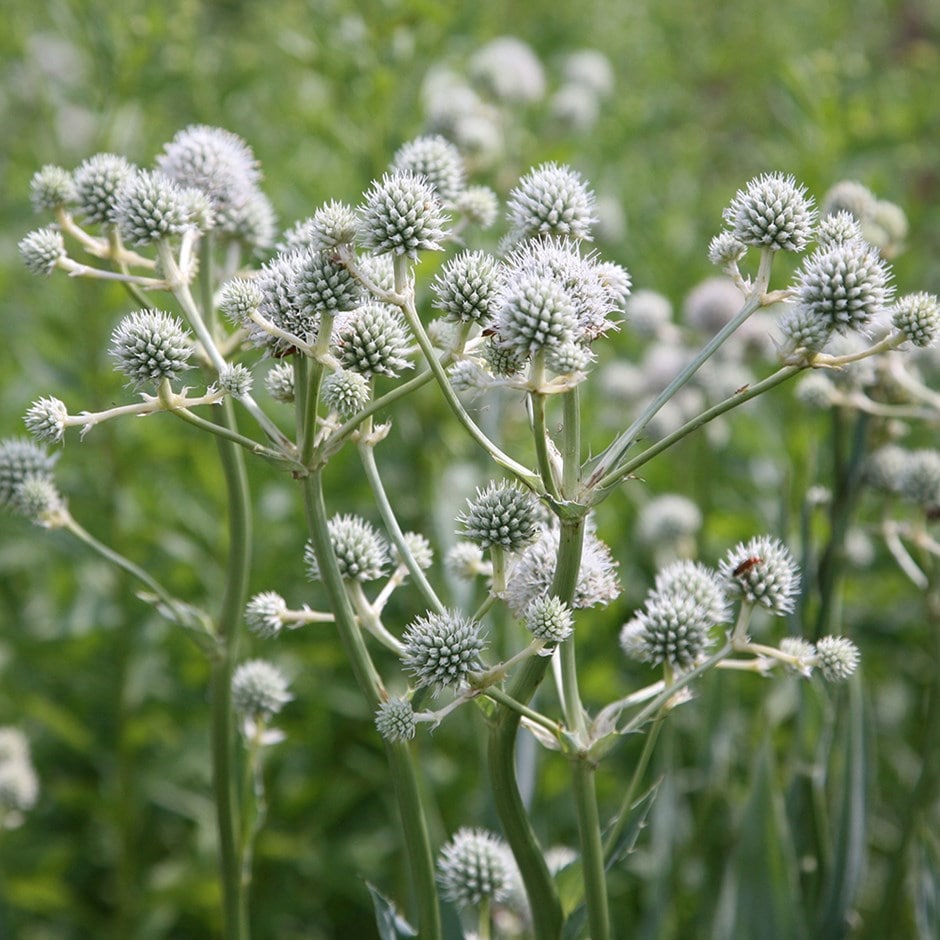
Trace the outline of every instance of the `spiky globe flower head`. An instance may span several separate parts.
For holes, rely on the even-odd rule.
[[[277,256],[263,265],[254,281],[262,297],[258,310],[259,314],[279,328],[306,342],[313,342],[318,334],[319,316],[302,313],[294,295],[294,283],[299,257],[296,253]],[[295,350],[286,340],[273,336],[253,324],[246,324],[252,341],[258,345],[270,347],[277,356],[291,353]]]
[[[278,634],[284,626],[284,616],[288,610],[286,602],[281,595],[273,591],[257,593],[248,601],[245,610],[245,622],[250,632],[262,638],[269,638]]]
[[[50,164],[44,166],[34,174],[30,182],[30,197],[32,206],[36,212],[53,211],[74,202],[76,193],[72,175],[62,167]]]
[[[548,368],[559,375],[569,376],[576,375],[582,378],[596,359],[590,348],[572,340],[549,349],[546,358]]]
[[[298,256],[293,262],[294,273],[293,288],[294,301],[302,315],[311,317],[322,313],[333,314],[354,309],[360,301],[360,291],[358,283],[345,266],[334,260],[332,255],[326,251],[309,249]]]
[[[833,329],[829,320],[818,316],[816,310],[810,307],[796,306],[781,320],[780,327],[784,340],[781,350],[784,355],[791,353],[798,349],[804,349],[812,353],[821,351],[832,337]]]
[[[141,310],[124,317],[112,333],[109,353],[119,371],[126,375],[135,385],[158,383],[163,379],[175,380],[180,373],[190,368],[189,360],[192,352],[192,338],[180,319],[172,317],[169,313],[157,310]]]
[[[514,616],[522,619],[529,603],[537,597],[550,594],[556,563],[559,540],[558,528],[546,526],[532,544],[513,557],[508,567],[505,599]],[[589,527],[586,533],[579,572],[571,606],[579,609],[608,604],[619,595],[621,589],[616,573],[617,564],[613,559],[609,549]]]
[[[780,173],[768,173],[750,180],[744,190],[739,190],[723,215],[736,238],[745,245],[769,248],[773,250],[802,251],[812,236],[816,213],[804,187],[798,184],[793,176]]]
[[[246,194],[244,201],[238,209],[222,215],[213,207],[207,196],[201,204],[199,199],[194,200],[195,207],[192,211],[211,224],[194,222],[203,231],[207,231],[210,227],[234,238],[253,248],[258,254],[270,248],[274,243],[277,232],[277,218],[275,210],[269,198],[258,189],[253,189]],[[200,204],[211,209],[210,213],[199,210]],[[189,194],[195,192],[191,188],[184,191]]]
[[[334,410],[344,419],[350,418],[362,410],[369,402],[371,398],[371,390],[369,380],[361,373],[349,370],[343,370],[332,373],[324,379],[322,387],[322,398],[329,408]]]
[[[854,241],[863,240],[862,229],[858,219],[853,213],[843,209],[833,213],[823,215],[819,220],[816,232],[816,242],[820,249],[828,249]]]
[[[809,407],[822,410],[828,409],[833,404],[836,394],[835,386],[827,376],[816,372],[811,372],[799,378],[794,389],[794,394],[797,400]]]
[[[510,552],[517,552],[533,542],[539,531],[539,508],[535,497],[528,491],[506,481],[492,481],[483,490],[477,489],[475,498],[467,501],[469,508],[458,516],[458,521],[463,527],[465,537],[486,549],[494,545]]]
[[[227,364],[220,372],[218,378],[218,388],[231,397],[240,398],[249,394],[253,386],[253,374],[243,363]]]
[[[284,248],[292,249],[332,250],[342,245],[350,245],[354,243],[359,233],[359,219],[354,209],[346,203],[332,200],[317,209],[311,218],[298,223],[290,230],[284,233]]]
[[[433,550],[427,538],[419,533],[413,532],[406,532],[403,536],[405,545],[419,569],[424,570],[430,568],[433,562]],[[403,560],[396,546],[392,546],[392,554],[396,564],[403,565]]]
[[[447,320],[455,322],[486,321],[492,316],[501,281],[501,264],[494,256],[482,251],[464,251],[448,261],[430,285],[436,297],[434,307],[442,312]]]
[[[384,174],[381,181],[375,181],[365,196],[364,204],[360,207],[361,237],[364,246],[377,254],[391,254],[416,259],[419,252],[442,250],[446,220],[441,201],[426,179],[407,169]]]
[[[295,399],[294,370],[290,362],[282,362],[271,368],[265,377],[265,388],[274,400],[286,404],[293,403]]]
[[[810,642],[800,637],[790,636],[780,640],[780,651],[796,660],[793,664],[788,664],[789,668],[806,677],[810,676],[813,667],[817,662],[817,656],[816,647]]]
[[[822,201],[822,214],[826,216],[835,215],[843,211],[847,212],[860,221],[868,217],[874,206],[876,198],[869,188],[860,182],[852,180],[844,180],[837,183],[828,190]]]
[[[417,138],[406,143],[395,153],[392,163],[392,169],[398,171],[407,170],[424,177],[442,202],[451,204],[465,187],[466,176],[463,158],[455,145],[440,135],[432,135]]]
[[[249,279],[236,277],[223,285],[220,294],[219,306],[222,313],[236,326],[244,326],[249,317],[260,309],[264,296],[256,279]]]
[[[573,339],[578,324],[576,310],[569,293],[551,276],[537,273],[519,274],[502,291],[495,321],[500,343],[521,356],[533,355],[544,349]]]
[[[461,909],[477,906],[484,902],[498,903],[509,897],[513,887],[513,867],[505,843],[497,836],[489,831],[464,827],[458,830],[447,844],[443,846],[437,861],[438,877],[443,897]]]
[[[52,481],[54,466],[58,455],[49,454],[45,447],[27,438],[7,438],[0,441],[0,508],[17,509],[17,490],[27,479],[39,477]]]
[[[454,201],[454,210],[463,216],[470,222],[485,230],[491,227],[495,222],[499,213],[499,201],[497,195],[487,186],[470,186],[461,191]]]
[[[657,666],[664,662],[674,669],[686,669],[695,666],[709,645],[709,630],[713,625],[705,609],[691,596],[678,591],[649,595],[644,606],[636,615],[629,629],[626,624],[621,632],[621,645],[624,650],[631,650],[641,660]]]
[[[38,441],[51,444],[61,443],[64,438],[65,424],[68,417],[68,412],[64,403],[59,399],[52,397],[42,397],[31,405],[24,416],[25,423],[31,435]]]
[[[25,266],[30,273],[41,276],[47,276],[51,274],[62,260],[67,256],[63,236],[56,226],[48,226],[30,232],[19,241],[18,250]]]
[[[359,257],[358,262],[359,268],[363,275],[381,291],[389,292],[394,290],[395,284],[394,258],[390,253],[381,255],[364,255]],[[377,301],[382,299],[376,296]]]
[[[892,494],[899,493],[907,470],[909,455],[905,449],[895,444],[886,444],[874,451],[866,460],[863,466],[863,479],[870,486],[882,492]]]
[[[501,102],[532,103],[540,100],[545,92],[545,74],[540,60],[530,45],[515,36],[501,36],[491,40],[475,52],[469,61],[469,70],[474,81]]]
[[[529,359],[529,354],[499,341],[494,337],[488,337],[483,347],[483,354],[489,369],[493,375],[500,377],[507,377],[517,375],[522,371]]]
[[[480,624],[457,611],[448,609],[441,613],[430,612],[410,623],[402,636],[403,650],[401,658],[406,669],[413,674],[418,686],[458,688],[464,684],[470,674],[483,666],[480,655],[485,645]]]
[[[936,295],[922,292],[903,296],[895,304],[891,311],[893,324],[914,346],[925,348],[933,345],[940,330],[940,304]]]
[[[17,487],[14,498],[14,510],[39,525],[50,526],[54,524],[54,518],[65,505],[53,480],[44,474],[28,474]]]
[[[482,549],[474,543],[467,541],[459,541],[447,553],[445,560],[445,566],[452,575],[460,580],[471,581],[487,570]]]
[[[244,662],[237,667],[232,678],[232,705],[236,713],[246,720],[268,720],[279,712],[292,698],[288,690],[289,684],[282,671],[268,661],[256,659]]]
[[[845,637],[833,636],[824,636],[816,644],[816,652],[818,660],[818,667],[824,679],[831,682],[839,682],[847,680],[856,671],[860,658],[858,649],[852,641]]]
[[[719,573],[730,596],[739,595],[752,604],[758,604],[778,616],[790,613],[794,610],[796,598],[800,588],[800,575],[798,567],[789,550],[779,539],[771,536],[761,535],[739,544],[727,554],[720,564]]]
[[[332,517],[328,522],[328,532],[341,576],[344,580],[364,582],[376,580],[384,575],[389,559],[387,542],[373,526],[360,517],[348,514]],[[312,581],[320,578],[319,568],[312,542],[307,542],[304,555]]]
[[[670,596],[691,598],[700,608],[702,616],[710,627],[727,621],[730,613],[730,605],[725,590],[725,586],[717,572],[698,562],[687,560],[680,560],[667,565],[658,572],[649,596],[660,598]]]
[[[653,546],[674,543],[690,538],[698,532],[702,524],[702,513],[695,502],[679,494],[665,494],[653,499],[641,509],[637,519],[636,534],[642,543]]]
[[[526,627],[534,637],[555,644],[562,643],[572,635],[574,625],[572,612],[565,603],[552,594],[532,599],[526,609],[524,619]]]
[[[358,372],[368,378],[378,374],[395,377],[403,370],[411,366],[407,358],[410,343],[408,333],[399,309],[384,304],[363,304],[338,326],[336,341],[339,348],[338,358],[345,368]]]
[[[568,167],[551,162],[539,165],[521,178],[517,186],[511,191],[507,205],[507,215],[510,226],[510,238],[514,241],[545,235],[591,240],[591,228],[597,221],[595,196],[579,173]]]
[[[853,241],[815,252],[806,260],[798,273],[795,292],[797,304],[805,309],[808,316],[814,316],[832,331],[845,335],[848,330],[864,331],[870,322],[891,299],[893,289],[889,283],[891,275],[887,266],[876,250],[863,241]]]
[[[112,224],[115,220],[115,209],[120,191],[137,170],[127,159],[122,156],[110,153],[99,153],[88,158],[76,168],[73,174],[74,195],[78,215],[85,224]]]
[[[899,491],[903,497],[917,505],[930,509],[940,506],[940,451],[929,449],[921,449],[908,452],[905,466],[900,479]]]
[[[128,243],[140,246],[180,234],[192,226],[191,211],[192,205],[184,190],[172,180],[161,173],[138,169],[127,178],[118,191],[114,206],[113,219],[123,240]]]
[[[708,260],[714,265],[723,269],[738,262],[746,253],[747,247],[733,232],[725,231],[713,237],[708,245]]]
[[[375,725],[381,736],[387,741],[395,743],[409,741],[415,737],[416,729],[416,723],[415,714],[411,703],[408,699],[400,697],[394,697],[381,702],[375,714]]]

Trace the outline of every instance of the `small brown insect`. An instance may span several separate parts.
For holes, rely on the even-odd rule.
[[[736,566],[732,572],[732,577],[739,577],[755,566],[762,563],[763,559],[757,556],[753,556],[745,559]]]

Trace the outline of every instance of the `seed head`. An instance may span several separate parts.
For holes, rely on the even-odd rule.
[[[719,573],[729,594],[742,596],[751,603],[763,606],[775,615],[784,615],[793,611],[800,586],[800,576],[798,567],[787,547],[779,540],[771,536],[761,535],[753,538],[746,543],[740,543],[726,555],[719,567]]]
[[[482,667],[480,655],[485,646],[479,623],[464,616],[456,610],[447,610],[442,613],[428,612],[425,617],[419,617],[407,627],[402,637],[404,651],[401,658],[405,668],[413,674],[418,686],[458,688],[462,686],[470,673]]]
[[[483,251],[464,251],[449,261],[435,278],[431,286],[436,298],[434,307],[442,312],[448,321],[459,322],[486,322],[491,318],[501,280],[501,266],[497,259]]]
[[[294,367],[288,362],[278,364],[271,368],[265,377],[265,388],[274,400],[286,404],[293,403],[295,398],[294,379]]]
[[[416,723],[414,711],[410,701],[404,698],[396,697],[380,703],[375,715],[375,724],[381,736],[386,740],[394,743],[407,741],[415,738],[416,728]]]
[[[857,669],[860,657],[858,649],[852,641],[844,637],[827,636],[820,639],[815,646],[818,659],[818,667],[824,679],[831,682],[839,682],[847,680]]]
[[[517,552],[533,542],[538,533],[538,504],[532,494],[511,483],[502,481],[489,483],[484,490],[477,489],[476,498],[468,501],[468,510],[458,516],[458,521],[463,527],[465,537],[486,549],[494,545],[498,546],[509,552]]]
[[[114,206],[113,219],[123,240],[128,243],[141,246],[179,234],[192,226],[192,203],[183,189],[172,180],[159,172],[139,170],[128,176],[118,190]]]
[[[58,455],[49,454],[45,447],[27,438],[7,438],[0,441],[0,508],[5,507],[17,511],[17,490],[27,479],[41,477],[52,482],[54,465]]]
[[[18,249],[25,266],[30,273],[41,276],[49,276],[55,269],[61,260],[66,257],[66,251],[62,234],[56,226],[48,226],[28,233],[18,244]]]
[[[440,135],[420,137],[406,143],[394,155],[392,169],[396,171],[410,171],[419,176],[423,176],[441,201],[451,205],[466,186],[466,177],[463,159],[457,147]]]
[[[390,174],[385,174],[381,181],[375,181],[365,196],[365,203],[360,207],[361,233],[363,244],[377,254],[404,255],[415,260],[420,250],[442,250],[446,220],[440,200],[426,179],[408,170],[400,170]]]
[[[924,348],[933,345],[940,330],[940,304],[936,295],[921,292],[904,296],[897,301],[891,311],[893,324],[915,347]]]
[[[370,382],[363,374],[349,370],[342,370],[331,374],[323,381],[322,390],[322,397],[327,406],[335,411],[344,419],[350,418],[364,408],[369,402],[371,398]]]
[[[85,224],[109,225],[114,223],[116,206],[119,194],[125,184],[138,170],[122,156],[110,153],[99,153],[88,158],[75,169],[73,176],[74,192],[78,215]]]
[[[32,206],[36,212],[53,211],[74,202],[76,195],[72,174],[60,166],[50,164],[42,167],[39,171],[34,174],[30,182],[30,195]]]
[[[344,580],[364,582],[376,580],[383,576],[389,559],[387,543],[374,527],[360,517],[348,514],[332,517],[328,523],[328,532],[341,575]],[[320,580],[319,567],[312,543],[308,541],[304,555],[311,580]]]
[[[595,195],[578,173],[569,167],[546,162],[530,171],[511,192],[507,206],[507,215],[510,226],[510,238],[514,241],[545,235],[591,240],[591,228],[597,221]]]
[[[39,399],[30,406],[24,418],[25,423],[31,435],[39,442],[51,444],[61,443],[64,439],[65,423],[68,417],[68,412],[64,403],[60,400],[53,397],[48,398],[44,397]]]
[[[573,614],[565,603],[552,594],[531,600],[526,609],[524,618],[526,627],[535,638],[556,644],[566,641],[573,633]]]
[[[372,303],[361,306],[338,327],[336,341],[339,348],[339,359],[345,368],[358,372],[367,378],[380,374],[396,377],[402,370],[411,367],[407,357],[410,344],[407,331],[401,313],[395,308],[388,305]]]
[[[802,251],[812,236],[815,214],[812,199],[807,197],[805,187],[798,185],[793,176],[785,176],[781,173],[769,173],[750,180],[745,189],[739,191],[723,214],[737,239],[743,244],[769,248],[773,250]]]
[[[285,676],[276,666],[264,660],[254,659],[243,663],[236,668],[232,678],[232,702],[234,710],[244,719],[250,721],[269,719],[280,711],[292,698],[288,690],[288,682]]]
[[[113,332],[109,352],[118,370],[123,373],[136,385],[158,383],[163,379],[176,379],[180,373],[190,368],[189,361],[192,349],[192,337],[184,328],[181,320],[163,311],[141,310],[123,318]]]
[[[245,621],[249,631],[258,636],[264,638],[272,637],[278,634],[284,626],[284,616],[288,611],[287,605],[282,596],[275,592],[270,591],[256,594],[249,600],[245,610]]]

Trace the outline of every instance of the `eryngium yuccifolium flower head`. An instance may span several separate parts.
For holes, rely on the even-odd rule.
[[[330,202],[318,208],[311,219],[306,223],[306,227],[300,230],[304,233],[305,241],[297,247],[307,247],[317,250],[331,250],[341,245],[351,245],[356,239],[359,232],[359,219],[352,207],[342,202],[331,200]],[[285,233],[285,240],[290,246],[290,233]]]
[[[74,201],[75,197],[75,189],[72,176],[68,171],[59,166],[50,164],[43,167],[34,174],[30,182],[30,197],[32,206],[36,212],[50,211],[63,207]]]
[[[192,226],[191,215],[191,203],[183,189],[163,173],[139,170],[130,175],[119,189],[114,207],[114,221],[123,240],[134,245],[147,245],[159,240],[179,234]]]
[[[489,831],[464,827],[458,830],[448,843],[443,846],[437,861],[438,877],[443,897],[461,909],[479,906],[482,902],[497,903],[502,902],[510,895],[513,885],[513,868],[510,855],[504,842],[497,836]]]
[[[391,168],[398,171],[407,170],[425,178],[442,202],[451,204],[465,187],[466,183],[464,161],[457,147],[441,135],[421,136],[406,143],[395,153]]]
[[[739,190],[723,215],[730,226],[735,237],[744,244],[776,250],[802,251],[812,236],[815,214],[811,197],[807,197],[805,187],[798,185],[794,177],[775,172],[751,179],[744,190]]]
[[[262,296],[258,312],[277,327],[305,341],[312,342],[316,337],[319,317],[303,313],[296,301],[294,293],[295,274],[300,256],[296,252],[277,256],[263,266],[254,281]],[[250,325],[249,330],[252,341],[259,345],[270,346],[277,354],[293,351],[286,341],[272,336],[261,329]]]
[[[895,304],[891,311],[893,325],[915,346],[923,348],[933,345],[940,330],[940,304],[936,295],[922,292],[903,296]]]
[[[425,178],[406,169],[383,175],[382,181],[375,181],[365,196],[365,203],[360,207],[361,237],[364,246],[377,254],[404,255],[415,260],[421,250],[442,250],[446,220],[441,201]]]
[[[505,102],[530,103],[540,100],[545,92],[545,76],[541,62],[531,46],[515,36],[501,36],[490,41],[474,53],[469,63],[469,70],[472,78],[497,100]]]
[[[862,229],[857,217],[847,210],[840,210],[832,214],[823,215],[819,220],[815,236],[818,246],[823,249],[827,249],[850,242],[862,239]]]
[[[374,527],[360,517],[348,514],[333,517],[328,522],[328,532],[341,576],[344,580],[364,582],[376,580],[383,576],[389,559],[387,543]],[[319,568],[312,542],[307,542],[304,555],[310,578],[317,581],[320,577]]]
[[[806,259],[797,275],[796,302],[834,331],[844,335],[849,329],[862,331],[890,300],[893,291],[889,283],[890,271],[875,249],[861,241],[854,241],[816,252]]]
[[[31,405],[24,416],[25,423],[31,435],[38,441],[51,444],[63,442],[65,429],[65,422],[68,417],[68,412],[64,403],[59,399],[52,397],[42,397]]]
[[[637,521],[636,532],[640,540],[647,545],[660,545],[672,543],[694,536],[702,526],[702,515],[700,509],[692,500],[678,494],[666,494],[653,499],[640,510]]]
[[[163,311],[140,310],[123,318],[113,332],[109,352],[118,370],[125,374],[134,384],[157,383],[163,379],[176,379],[180,373],[188,369],[192,346],[191,336],[184,328],[181,320]]]
[[[236,326],[243,326],[248,318],[254,313],[258,311],[263,300],[263,295],[256,279],[236,278],[226,282],[221,289],[219,305],[221,312]]]
[[[886,444],[874,451],[866,460],[863,466],[863,479],[867,484],[875,489],[885,493],[899,493],[907,470],[909,455],[905,449],[895,444]]]
[[[362,374],[347,369],[330,374],[323,382],[322,389],[322,397],[327,406],[335,411],[344,419],[350,418],[364,408],[370,400],[371,392],[369,380]]]
[[[416,731],[416,721],[414,711],[410,701],[400,697],[394,697],[380,703],[375,715],[375,725],[381,736],[386,740],[392,742],[404,742],[414,738]]]
[[[832,327],[829,321],[818,316],[815,310],[808,307],[796,306],[781,320],[780,329],[784,339],[782,350],[786,354],[802,348],[812,352],[820,352],[832,336]]]
[[[625,305],[625,312],[633,332],[642,336],[656,336],[671,322],[673,313],[672,303],[665,295],[650,289],[642,289],[633,293]]]
[[[708,260],[717,267],[725,268],[739,261],[746,254],[747,247],[733,232],[725,231],[713,237],[708,245]]]
[[[557,374],[566,376],[577,375],[583,377],[595,360],[595,356],[590,348],[572,340],[549,348],[546,359],[546,363],[549,369]]]
[[[462,359],[450,367],[447,374],[452,388],[459,393],[468,392],[479,392],[489,387],[492,381],[490,376],[474,361],[470,359]]]
[[[0,507],[16,509],[18,488],[29,478],[39,476],[52,480],[53,470],[57,455],[49,454],[45,447],[27,438],[7,438],[0,441]]]
[[[256,594],[248,602],[245,609],[245,621],[249,631],[258,636],[264,638],[272,637],[278,634],[284,626],[283,618],[288,609],[284,598],[276,592],[270,591]]]
[[[295,302],[303,315],[312,316],[320,313],[333,314],[354,309],[360,301],[360,286],[345,266],[335,261],[329,251],[309,250],[298,257],[295,263],[293,289]]]
[[[478,322],[487,320],[492,316],[497,294],[501,281],[501,264],[494,256],[482,251],[464,251],[449,261],[435,278],[431,286],[436,298],[434,307],[442,312],[449,321],[462,322],[473,321]]]
[[[930,509],[940,506],[940,451],[929,449],[922,449],[908,452],[905,466],[901,476],[899,490],[902,496],[917,505]]]
[[[621,632],[621,647],[639,654],[638,658],[655,666],[664,662],[674,669],[684,669],[694,666],[709,644],[708,632],[712,624],[705,610],[692,596],[677,592],[649,595],[644,607],[630,623],[638,626],[627,624]]]
[[[447,553],[445,560],[445,566],[450,573],[460,580],[470,581],[486,571],[487,567],[484,558],[482,549],[474,543],[467,541],[459,541]]]
[[[578,325],[575,306],[568,292],[551,277],[545,274],[519,274],[502,292],[495,320],[500,342],[522,356],[533,355],[546,348],[571,340]]]
[[[30,273],[41,276],[49,276],[55,269],[61,260],[67,256],[63,236],[56,226],[48,226],[30,232],[19,241],[18,249],[25,266]]]
[[[510,226],[510,238],[518,240],[545,235],[591,240],[591,228],[597,221],[595,195],[578,173],[569,167],[546,162],[530,171],[511,192],[507,205],[507,215]]]
[[[811,372],[799,378],[794,389],[794,394],[798,401],[812,408],[826,410],[833,404],[836,393],[835,387],[828,377],[820,373]]]
[[[13,502],[15,511],[40,525],[49,525],[51,516],[55,515],[65,505],[53,480],[47,474],[35,473],[26,476],[16,489]]]
[[[498,196],[487,186],[470,186],[460,192],[454,201],[454,210],[463,216],[470,222],[485,230],[491,227],[496,221],[499,211],[499,205]]]
[[[793,612],[800,585],[800,576],[798,567],[789,550],[778,538],[762,535],[753,538],[746,543],[739,543],[720,563],[719,572],[729,594],[741,596],[751,603],[761,605],[777,616]]]
[[[235,712],[245,719],[252,720],[260,719],[267,720],[279,712],[292,698],[288,690],[289,684],[282,671],[268,661],[256,659],[244,662],[237,667],[232,678],[232,702]]]
[[[824,636],[816,644],[817,664],[821,674],[826,681],[835,682],[845,681],[856,671],[860,657],[858,649],[852,641],[844,637],[834,636]]]
[[[524,619],[526,627],[535,638],[557,644],[566,641],[573,633],[573,614],[566,604],[554,595],[549,595],[533,599],[526,608]]]
[[[531,493],[505,481],[489,482],[484,490],[477,489],[476,497],[468,501],[468,510],[458,516],[458,521],[463,527],[465,537],[485,549],[495,545],[509,552],[517,552],[531,543],[538,533],[538,503]]]
[[[800,637],[791,636],[780,640],[780,651],[787,655],[795,658],[796,662],[788,665],[792,669],[804,676],[808,677],[811,673],[813,667],[817,661],[816,656],[816,648],[812,643]]]
[[[419,533],[413,532],[406,532],[403,537],[406,546],[418,567],[423,570],[430,568],[433,562],[433,550],[427,538]],[[393,545],[392,552],[396,564],[403,564],[402,559],[397,547]]]
[[[88,158],[76,168],[73,174],[73,180],[77,213],[85,224],[112,224],[115,220],[115,209],[119,193],[125,184],[137,170],[124,156],[108,153],[99,153]]]
[[[218,379],[218,387],[227,394],[236,398],[240,398],[250,393],[253,383],[253,377],[251,372],[243,363],[228,364],[220,371]]]
[[[843,211],[847,212],[860,221],[864,220],[871,212],[876,201],[874,194],[860,182],[851,180],[845,180],[837,183],[828,190],[822,201],[822,215],[827,216],[835,215]]]
[[[295,399],[294,374],[293,366],[288,362],[282,362],[271,368],[265,377],[265,388],[274,400],[282,403],[291,404]]]
[[[479,623],[455,610],[448,609],[441,613],[428,612],[426,616],[418,618],[407,627],[402,637],[403,651],[401,658],[406,669],[413,674],[418,686],[458,688],[464,684],[469,674],[483,667],[480,655],[485,645]]]
[[[402,370],[410,367],[407,355],[410,344],[406,327],[401,314],[397,309],[385,304],[366,304],[356,310],[338,326],[337,333],[338,357],[343,366],[368,378],[378,374],[396,377]]]
[[[717,572],[700,563],[689,560],[681,560],[665,566],[656,576],[650,598],[688,597],[698,605],[702,617],[709,627],[725,622],[729,618],[730,606],[723,583]]]
[[[254,189],[247,193],[243,202],[238,208],[223,214],[212,208],[211,216],[212,228],[227,234],[253,248],[260,254],[271,247],[274,243],[277,232],[277,217],[272,203],[262,191]],[[208,226],[198,225],[203,230],[207,230]],[[192,193],[193,189],[187,189],[186,193]],[[203,218],[211,218],[203,213]]]
[[[528,353],[497,341],[495,337],[488,337],[483,347],[483,354],[489,369],[494,376],[503,377],[518,375],[524,368],[529,358]]]

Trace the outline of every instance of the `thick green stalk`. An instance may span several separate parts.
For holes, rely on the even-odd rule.
[[[611,937],[603,848],[594,776],[595,766],[585,754],[572,761],[572,772],[573,791],[579,826],[582,869],[591,940],[607,940]]]
[[[219,449],[227,493],[228,541],[228,557],[224,590],[217,623],[218,646],[212,659],[210,685],[211,711],[211,745],[222,884],[224,937],[228,940],[248,940],[247,905],[243,888],[237,848],[237,829],[240,816],[236,786],[235,746],[231,686],[232,675],[237,654],[240,624],[245,603],[251,558],[251,509],[243,452],[236,444],[219,439]],[[235,421],[231,402],[226,401],[218,418],[230,428],[234,428]]]
[[[380,678],[366,647],[364,638],[343,583],[329,537],[321,469],[315,469],[303,480],[304,502],[308,528],[320,572],[342,643],[356,680],[372,711],[387,697]],[[412,755],[407,744],[386,742],[386,751],[401,817],[414,892],[417,901],[419,935],[428,940],[440,940],[441,924],[433,857]]]

